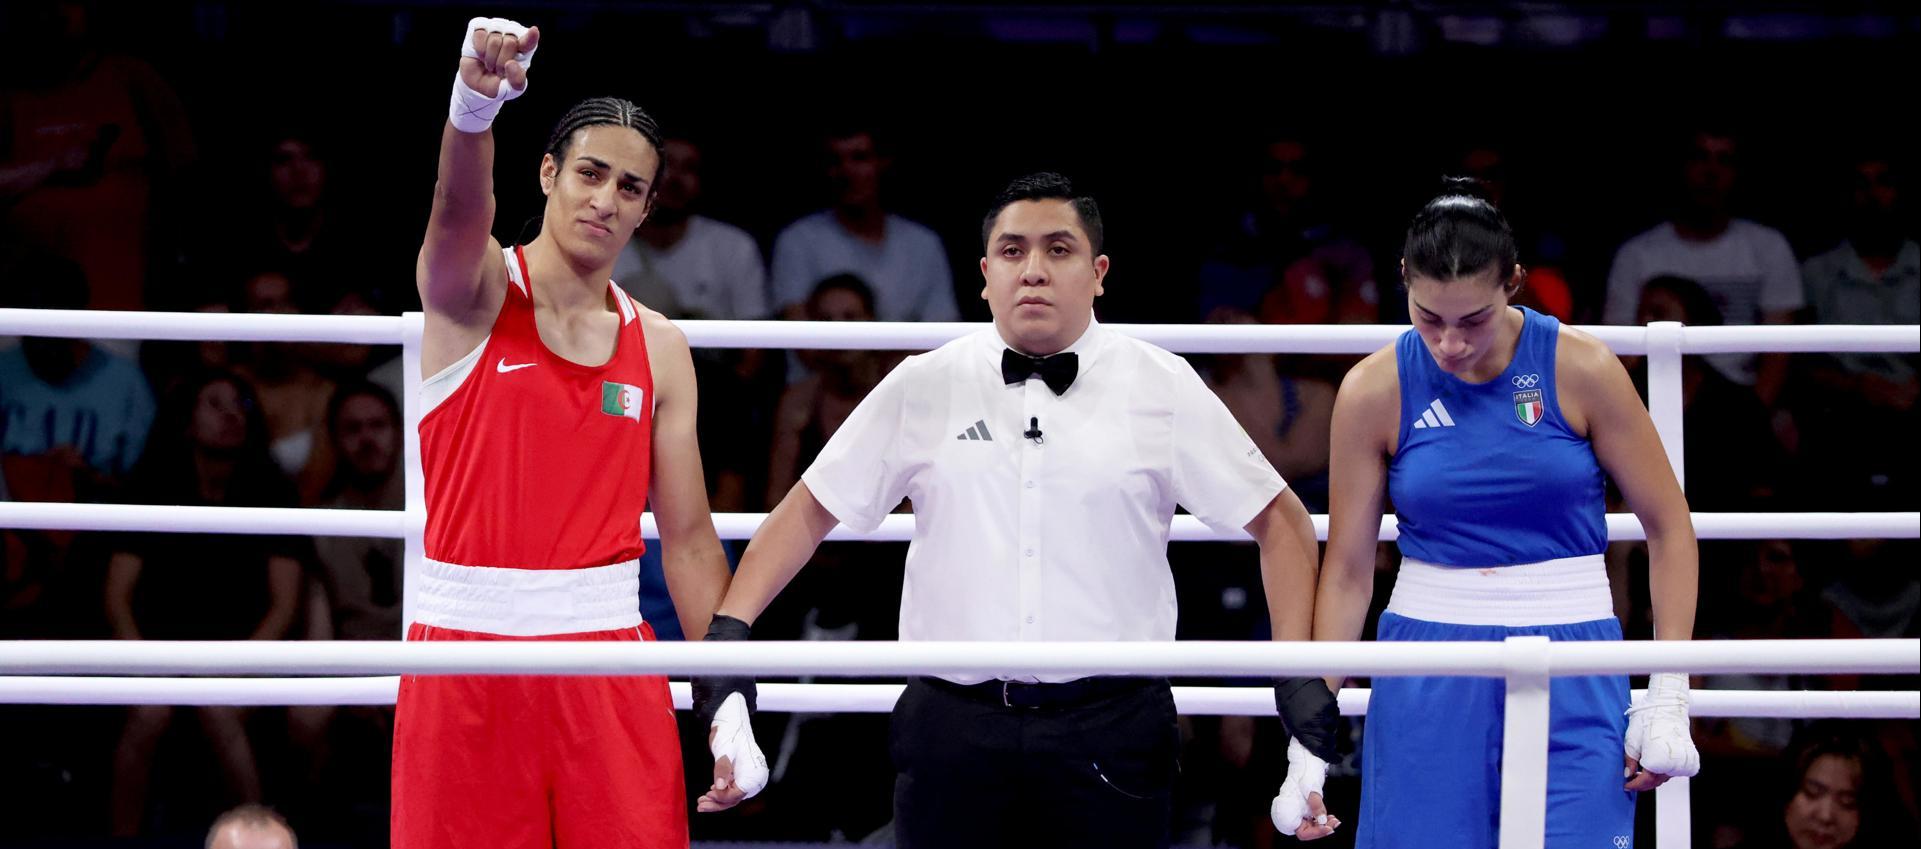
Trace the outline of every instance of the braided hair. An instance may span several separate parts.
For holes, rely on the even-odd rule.
[[[610,126],[623,127],[637,131],[659,152],[663,147],[663,138],[656,120],[632,101],[616,97],[593,97],[581,101],[568,110],[557,123],[545,149],[556,161],[565,162],[567,150],[578,131],[594,126]],[[657,165],[653,181],[658,182],[660,170],[665,165]]]

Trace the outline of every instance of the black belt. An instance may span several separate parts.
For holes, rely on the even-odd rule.
[[[1072,707],[1116,695],[1133,693],[1156,686],[1166,686],[1165,679],[1129,677],[1090,677],[1062,683],[1030,683],[993,680],[971,685],[964,685],[933,677],[922,678],[929,686],[979,702],[1009,707],[1037,709]]]

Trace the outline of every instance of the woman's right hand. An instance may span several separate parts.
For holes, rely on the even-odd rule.
[[[503,19],[476,18],[471,22],[467,41],[463,46],[460,68],[461,79],[470,88],[486,97],[498,97],[503,80],[517,91],[526,88],[528,67],[538,42],[539,32],[537,27],[524,28]]]

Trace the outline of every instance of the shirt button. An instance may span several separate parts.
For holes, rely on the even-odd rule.
[[[1033,624],[1035,621],[1035,616],[1028,615],[1025,620],[1027,624]]]
[[[1029,481],[1025,482],[1025,488],[1031,489],[1036,487],[1036,481]]]
[[[1034,557],[1034,550],[1031,548],[1029,548],[1024,551],[1024,555],[1028,557]]]

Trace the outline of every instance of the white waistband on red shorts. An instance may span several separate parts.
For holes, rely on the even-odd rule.
[[[508,636],[535,636],[579,633],[636,628],[643,622],[638,606],[639,569],[637,560],[580,569],[526,569],[464,566],[425,559],[415,589],[415,621],[428,626]]]
[[[1615,615],[1604,558],[1599,554],[1488,568],[1441,566],[1404,557],[1387,610],[1408,618],[1440,623],[1516,627],[1567,624],[1611,618]]]

